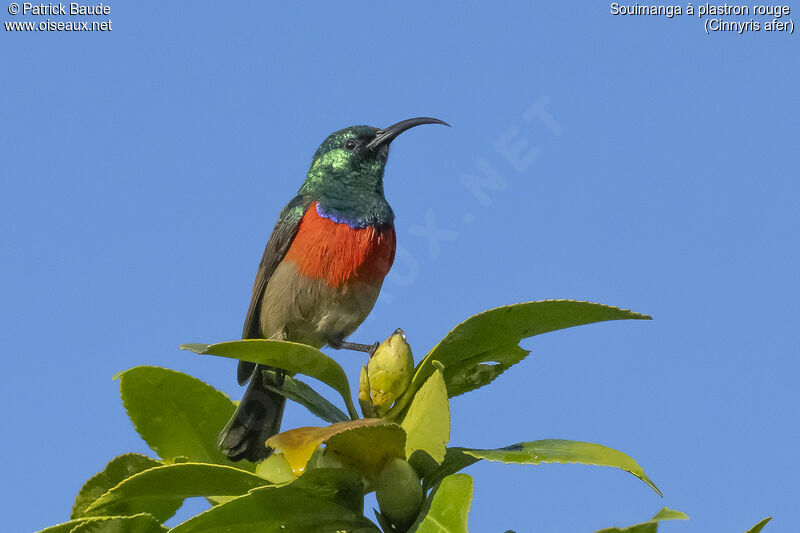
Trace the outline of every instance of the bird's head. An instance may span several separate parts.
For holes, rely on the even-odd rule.
[[[315,153],[305,182],[299,192],[318,197],[322,196],[334,201],[338,198],[350,198],[364,194],[376,193],[383,196],[383,175],[388,156],[390,143],[398,136],[409,129],[422,124],[447,124],[439,119],[423,117],[419,117],[402,121],[383,129],[367,126],[353,126],[332,133],[324,140]]]

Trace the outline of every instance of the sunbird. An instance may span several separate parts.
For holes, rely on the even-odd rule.
[[[418,117],[405,120],[383,129],[367,126],[353,126],[331,133],[316,151],[305,179],[296,196],[283,208],[266,246],[256,274],[242,335],[245,340],[260,338],[298,342],[318,348],[328,345],[333,348],[373,352],[378,344],[362,344],[346,341],[373,309],[384,279],[393,264],[396,244],[393,211],[385,198],[383,179],[391,142],[408,129],[425,124],[448,124],[436,118]],[[240,360],[236,376],[240,385],[249,385],[236,411],[219,436],[219,448],[232,460],[260,461],[270,455],[265,440],[279,432],[286,397],[266,387],[281,388],[286,377],[283,370]]]

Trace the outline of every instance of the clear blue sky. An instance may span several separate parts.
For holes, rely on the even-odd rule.
[[[119,452],[148,450],[130,426],[119,401],[115,372],[142,364],[162,365],[196,375],[238,399],[233,362],[178,351],[180,342],[222,342],[240,334],[256,267],[277,213],[301,183],[316,146],[329,132],[353,124],[387,125],[412,116],[435,115],[454,127],[418,127],[394,143],[386,175],[386,193],[396,213],[400,252],[379,304],[353,339],[370,343],[403,326],[419,357],[456,323],[477,311],[512,302],[551,298],[587,299],[652,314],[655,321],[600,324],[543,336],[524,343],[534,353],[495,385],[454,400],[452,444],[487,448],[542,438],[566,438],[603,443],[632,454],[664,492],[663,501],[633,477],[612,469],[581,466],[509,467],[491,463],[470,468],[477,487],[469,524],[474,531],[582,531],[645,520],[664,504],[691,514],[691,522],[663,525],[664,532],[743,531],[768,514],[776,516],[768,531],[789,531],[796,525],[798,406],[798,184],[800,51],[797,33],[706,34],[697,17],[612,17],[607,3],[531,3],[524,7],[455,3],[405,2],[391,6],[351,2],[293,8],[292,3],[112,2],[111,33],[0,33],[0,157],[3,169],[0,202],[2,385],[4,531],[29,531],[66,519],[79,486]],[[481,164],[492,167],[503,186],[476,196],[462,185],[462,175],[478,175]],[[295,405],[286,413],[285,426],[316,424]],[[336,352],[355,381],[360,355]],[[502,152],[524,137],[528,144],[516,160]],[[547,113],[527,113],[536,104]]]

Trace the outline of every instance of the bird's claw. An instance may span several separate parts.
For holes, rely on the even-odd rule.
[[[376,342],[370,345],[369,346],[368,353],[370,358],[373,357],[373,356],[380,345],[380,342],[376,341]]]

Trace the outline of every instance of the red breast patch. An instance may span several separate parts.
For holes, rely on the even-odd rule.
[[[301,274],[316,279],[325,278],[329,286],[338,288],[347,283],[358,281],[370,283],[382,281],[392,265],[395,253],[396,235],[392,225],[377,227],[351,228],[347,223],[338,223],[318,215],[315,202],[309,208],[301,221],[295,238],[284,259],[296,263]]]

